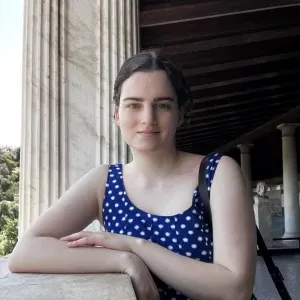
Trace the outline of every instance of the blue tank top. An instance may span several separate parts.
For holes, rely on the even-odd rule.
[[[182,213],[170,216],[163,216],[151,214],[144,211],[135,206],[130,200],[126,193],[124,185],[122,171],[123,169],[121,164],[109,165],[108,175],[103,206],[103,218],[105,231],[141,238],[158,244],[178,254],[189,257],[202,262],[212,262],[213,254],[213,239],[204,215],[203,204],[198,192],[198,186],[194,191],[192,203],[191,207]],[[159,291],[161,299],[177,300],[190,299],[183,295],[163,282],[152,274]],[[206,180],[208,192],[210,195],[210,189],[216,168],[222,155],[213,152],[209,157],[206,168]]]

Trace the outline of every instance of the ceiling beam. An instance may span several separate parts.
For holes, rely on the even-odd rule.
[[[296,36],[300,35],[300,27],[298,26],[289,28],[279,29],[275,31],[273,30],[269,30],[252,33],[243,34],[230,37],[217,38],[210,40],[206,40],[188,43],[182,44],[178,44],[170,46],[167,46],[160,48],[162,52],[170,56],[184,54],[192,52],[205,51],[218,48],[241,45],[258,42],[267,41],[271,40]]]
[[[278,108],[282,109],[284,107],[289,108],[294,106],[299,103],[299,100],[295,99],[296,98],[292,98],[290,99],[286,99],[283,101],[272,101],[264,103],[259,103],[261,104],[257,106],[251,105],[247,106],[245,105],[238,108],[234,108],[229,110],[218,113],[215,112],[206,114],[200,114],[200,116],[194,116],[190,119],[193,123],[199,121],[207,120],[214,119],[212,120],[218,119],[220,120],[229,116],[240,115],[246,115],[256,113],[256,112],[267,111],[267,115],[268,114]]]
[[[274,9],[262,11],[257,11],[254,13],[227,15],[220,18],[212,18],[196,19],[183,23],[164,24],[164,26],[159,26],[140,28],[141,44],[142,49],[147,48],[170,46],[179,43],[189,43],[198,40],[208,40],[216,37],[238,35],[247,32],[262,31],[271,29],[286,28],[300,25],[299,24],[299,20],[300,2],[297,6],[291,6],[279,9]]]
[[[245,130],[245,129],[249,129],[249,124],[242,124],[237,127],[235,126],[229,126],[225,128],[223,127],[216,128],[213,132],[211,131],[207,131],[205,132],[201,131],[197,133],[195,133],[191,135],[185,135],[177,138],[176,140],[179,145],[184,145],[186,142],[193,141],[197,144],[197,141],[202,141],[202,139],[208,136],[220,136],[218,135],[224,136],[229,133],[234,133],[236,137],[238,135],[237,134],[241,135]]]
[[[188,141],[184,143],[178,143],[178,146],[181,147],[190,146],[200,144],[207,144],[209,142],[213,142],[217,143],[221,141],[227,140],[235,136],[232,134],[228,136],[217,136],[213,137],[213,136],[201,139],[201,141]]]
[[[175,6],[175,5],[163,8],[141,11],[140,14],[140,28],[146,28],[158,26],[162,26],[176,23],[184,23],[197,20],[213,18],[219,18],[224,16],[228,16],[240,14],[247,14],[262,11],[281,9],[289,7],[294,7],[300,5],[298,1],[286,0],[273,0],[255,1],[231,1],[229,5],[224,5],[224,2],[220,1],[216,1],[185,5]]]
[[[296,72],[300,71],[300,59],[296,58],[291,59],[278,61],[276,62],[268,62],[260,65],[246,66],[241,69],[237,68],[219,71],[217,72],[203,74],[199,74],[185,77],[187,82],[188,86],[198,85],[199,83],[206,84],[223,81],[235,79],[242,77],[256,76],[257,75],[270,73],[274,72],[278,72],[279,74],[288,70],[291,71]]]
[[[215,88],[224,86],[240,84],[252,82],[256,81],[260,81],[263,86],[263,80],[272,80],[272,84],[275,84],[274,79],[280,80],[280,82],[284,82],[284,76],[288,76],[288,82],[290,82],[290,80],[289,76],[295,79],[300,77],[300,67],[299,69],[287,70],[282,72],[279,70],[275,72],[266,73],[258,75],[243,77],[227,80],[222,81],[218,81],[211,83],[194,85],[190,88],[191,92],[206,89]]]
[[[241,43],[240,45],[233,46],[202,51],[191,52],[175,56],[169,56],[180,68],[185,69],[197,66],[207,66],[216,64],[220,64],[229,63],[239,61],[246,59],[266,57],[283,53],[285,53],[288,51],[300,51],[299,38],[300,40],[300,31],[298,36],[288,37],[282,39],[274,40],[264,41],[254,44]],[[300,15],[300,8],[299,13]]]
[[[288,111],[289,112],[284,113],[270,121],[262,125],[242,136],[215,150],[215,151],[224,153],[227,152],[233,148],[235,148],[238,144],[249,143],[253,142],[254,139],[269,132],[274,129],[278,125],[285,122],[290,122],[297,119],[297,118],[300,119],[300,105]]]
[[[265,117],[263,118],[265,119],[258,118],[260,119],[255,120],[255,122],[247,123],[248,122],[241,123],[240,121],[232,122],[225,127],[224,126],[223,124],[218,124],[207,127],[201,128],[199,130],[195,129],[192,131],[186,130],[182,131],[182,130],[177,132],[176,135],[177,139],[179,139],[179,140],[184,137],[195,136],[193,135],[197,136],[203,134],[213,134],[216,130],[220,130],[226,128],[232,128],[234,127],[239,128],[240,124],[242,126],[246,126],[251,127],[252,125],[257,126],[261,125],[264,120],[266,121],[270,119]]]
[[[259,111],[251,113],[251,118],[246,118],[246,116],[244,115],[235,116],[218,120],[212,120],[204,122],[199,122],[190,124],[183,127],[181,129],[177,134],[177,136],[191,134],[202,129],[204,129],[213,125],[220,127],[225,126],[231,126],[232,123],[237,122],[237,126],[240,124],[250,124],[259,120],[261,120],[261,124],[264,124],[267,120],[271,120],[277,116],[280,115],[289,110],[289,108],[285,107],[286,108],[277,107],[279,108],[274,109],[267,114],[263,111]]]
[[[273,91],[277,89],[282,89],[283,86],[288,86],[294,90],[292,91],[299,90],[299,79],[295,78],[285,78],[285,81],[274,80],[274,82],[271,80],[265,80],[260,82],[252,81],[245,83],[233,86],[230,85],[226,86],[222,86],[211,89],[205,89],[197,91],[193,91],[192,95],[194,99],[200,99],[193,102],[196,103],[203,103],[202,98],[208,99],[210,97],[211,101],[214,101],[226,98],[228,99],[228,94],[233,94],[237,95],[239,93],[242,95],[248,94],[250,98],[254,97],[262,91]],[[253,94],[249,91],[256,91]],[[244,100],[241,97],[240,100]],[[289,92],[288,88],[286,91]],[[226,95],[226,97],[222,96]]]
[[[206,105],[199,109],[192,109],[192,110],[188,115],[188,116],[192,116],[196,114],[211,111],[232,107],[236,108],[242,106],[246,105],[244,104],[249,104],[251,108],[257,103],[259,104],[264,103],[265,103],[270,100],[274,100],[279,99],[284,104],[286,99],[281,99],[293,96],[300,96],[300,90],[298,91],[288,92],[278,93],[265,97],[254,97],[250,100],[251,99],[243,99],[244,101],[239,100],[235,101],[225,102],[225,104],[216,105],[208,106]]]
[[[242,68],[250,66],[257,65],[284,60],[291,59],[295,58],[296,59],[300,57],[300,51],[295,51],[286,53],[281,54],[269,55],[250,59],[224,63],[220,64],[216,64],[212,65],[186,69],[182,71],[185,77],[190,76],[204,74],[202,75],[207,75],[208,73],[217,72],[221,71],[226,70],[226,71],[231,69]]]
[[[240,91],[235,92],[231,92],[232,88],[231,86],[231,90],[225,87],[224,89],[220,88],[221,89],[204,90],[200,92],[196,90],[193,95],[194,100],[193,103],[195,104],[206,103],[212,101],[220,101],[226,99],[231,99],[235,97],[242,100],[244,99],[239,96],[246,96],[250,100],[254,98],[261,93],[263,94],[265,93],[267,97],[269,92],[273,93],[276,91],[290,91],[294,88],[293,92],[299,91],[299,81],[295,81],[297,82],[293,82],[285,83],[283,82],[271,85],[262,86],[262,87],[253,86],[249,86],[245,85],[242,89],[239,85],[236,89]]]

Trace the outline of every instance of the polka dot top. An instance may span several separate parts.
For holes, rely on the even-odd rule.
[[[203,203],[198,194],[198,187],[194,190],[192,206],[182,213],[170,216],[161,216],[148,213],[135,206],[130,200],[126,193],[123,181],[122,164],[109,165],[108,175],[103,206],[103,218],[105,231],[142,238],[162,246],[178,254],[192,258],[204,262],[212,262],[213,252],[213,244],[212,235],[207,224],[203,209]],[[158,287],[161,299],[180,300],[185,299],[189,299],[157,278],[153,273],[152,275]],[[213,152],[209,157],[206,168],[206,178],[208,193],[210,193],[210,189],[217,165],[222,155]]]

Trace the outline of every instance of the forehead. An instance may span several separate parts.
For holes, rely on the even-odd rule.
[[[139,97],[147,97],[151,98],[160,97],[164,96],[175,97],[175,94],[170,82],[165,72],[163,71],[150,71],[148,72],[136,72],[130,76],[127,80],[125,80],[122,86],[121,94],[121,98],[132,96]]]

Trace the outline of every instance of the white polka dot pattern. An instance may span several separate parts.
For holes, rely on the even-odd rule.
[[[202,200],[199,198],[198,189],[194,190],[192,206],[184,212],[173,216],[163,216],[153,215],[139,209],[132,203],[126,193],[123,180],[121,163],[109,166],[109,174],[106,185],[105,196],[103,204],[103,216],[105,231],[112,232],[142,238],[153,242],[159,244],[169,250],[179,254],[185,256],[204,262],[212,262],[213,252],[213,244],[212,235],[205,220]],[[189,299],[154,276],[155,281],[158,287],[162,299],[168,299],[185,300]],[[207,187],[209,192],[217,165],[222,155],[213,153],[210,156],[206,170]]]

